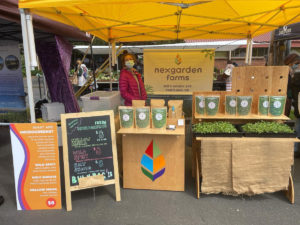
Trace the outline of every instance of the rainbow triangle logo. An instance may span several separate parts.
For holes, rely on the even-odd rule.
[[[165,160],[158,147],[154,141],[152,140],[148,147],[147,148],[144,155],[142,156],[141,163],[141,169],[144,174],[153,181],[154,181],[165,173]]]

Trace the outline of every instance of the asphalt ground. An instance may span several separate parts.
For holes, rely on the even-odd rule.
[[[295,166],[293,170],[294,175],[295,193],[295,204],[293,205],[288,202],[283,192],[278,192],[271,194],[258,195],[250,197],[246,196],[202,195],[200,199],[196,199],[195,182],[191,175],[191,152],[189,147],[186,148],[186,167],[185,192],[158,191],[121,189],[122,202],[115,202],[114,187],[112,186],[100,187],[95,189],[95,196],[93,189],[89,189],[72,193],[72,199],[73,211],[67,212],[65,207],[64,194],[62,197],[64,207],[60,210],[18,211],[16,205],[11,148],[9,132],[8,127],[0,127],[0,195],[4,196],[5,200],[4,204],[0,206],[0,225],[95,225],[167,225],[198,225],[202,224],[213,225],[226,225],[257,224],[265,225],[269,224],[276,225],[287,225],[300,224],[300,159],[295,159]]]

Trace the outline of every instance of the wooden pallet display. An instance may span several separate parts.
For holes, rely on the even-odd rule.
[[[286,96],[287,92],[287,87],[289,70],[289,66],[250,66],[246,67],[240,67],[234,68],[232,78],[232,91],[235,95],[240,96],[253,96],[252,107],[252,113],[257,114],[258,112],[258,99],[260,95],[279,96]]]
[[[221,119],[230,121],[247,120],[251,121],[256,120],[289,120],[289,118],[283,115],[281,116],[262,116],[258,114],[258,108],[259,96],[263,95],[274,96],[286,96],[289,69],[288,66],[249,66],[245,67],[238,67],[233,70],[232,85],[232,92],[224,91],[198,92],[193,92],[193,98],[192,119],[193,123],[203,120],[216,120]],[[251,114],[247,116],[229,115],[225,114],[225,101],[226,95],[239,96],[253,96],[251,110]],[[199,95],[207,96],[212,95],[214,96],[219,95],[220,97],[219,110],[218,114],[214,116],[202,115],[197,114],[195,110],[195,96]],[[200,187],[201,167],[201,163],[199,151],[202,142],[193,138],[192,152],[193,156],[192,165],[193,169],[192,174],[194,178],[196,176],[197,199],[200,197]],[[289,186],[286,194],[292,204],[294,202],[294,189],[292,179],[292,175],[289,178]]]

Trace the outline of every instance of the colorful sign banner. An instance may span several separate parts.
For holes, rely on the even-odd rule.
[[[33,124],[26,123],[22,124],[10,124],[10,130],[13,158],[15,183],[17,206],[17,210],[59,209],[61,209],[61,198],[60,175],[58,143],[57,132],[57,127],[56,123],[37,123]]]
[[[185,50],[179,49],[167,49],[161,50],[155,49],[144,49],[144,78],[146,87],[153,90],[153,94],[187,95],[191,95],[193,91],[212,91],[214,64],[214,57],[215,53],[213,49],[203,49],[199,50],[189,49]]]

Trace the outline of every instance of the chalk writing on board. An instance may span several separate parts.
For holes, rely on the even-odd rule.
[[[99,175],[103,175],[105,180],[114,179],[112,148],[111,130],[110,123],[110,117],[106,115],[105,116],[85,117],[74,119],[67,119],[67,130],[69,153],[70,185],[74,186],[78,185],[78,178],[87,177]]]

